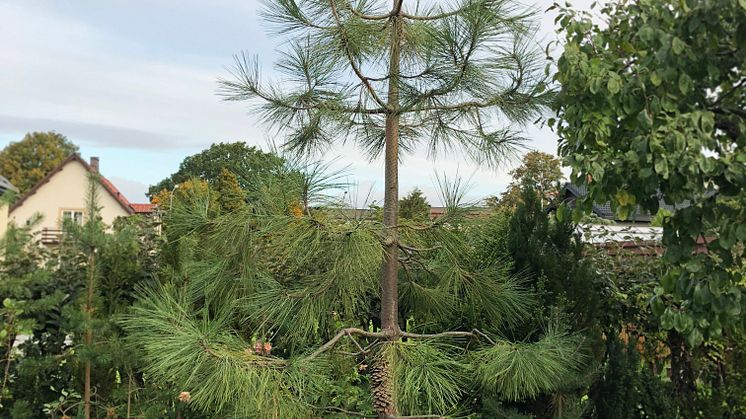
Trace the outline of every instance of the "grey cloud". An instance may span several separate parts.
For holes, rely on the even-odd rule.
[[[172,135],[145,130],[108,125],[67,120],[58,120],[42,118],[34,118],[5,115],[0,115],[0,134],[39,131],[55,131],[85,143],[92,146],[155,150],[179,149],[203,146],[204,141],[180,137]]]

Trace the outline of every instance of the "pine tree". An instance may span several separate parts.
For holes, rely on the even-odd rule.
[[[222,210],[230,212],[239,209],[245,202],[245,191],[240,186],[236,175],[231,172],[227,169],[223,168],[218,177],[215,188],[218,195],[218,201]]]
[[[0,407],[6,408],[12,404],[7,401],[14,398],[9,388],[16,360],[14,346],[17,350],[16,340],[19,335],[32,333],[37,324],[36,315],[41,311],[47,310],[60,300],[60,296],[49,288],[50,280],[48,272],[39,268],[44,265],[47,253],[43,247],[36,244],[31,230],[36,222],[32,222],[28,226],[19,227],[12,223],[8,225],[5,234],[0,242],[0,298],[2,305],[0,312]]]
[[[92,360],[94,352],[94,331],[100,323],[97,319],[96,300],[100,292],[100,268],[98,264],[99,253],[104,243],[105,237],[104,225],[101,219],[98,193],[100,186],[98,175],[90,173],[88,181],[88,187],[86,197],[86,212],[85,221],[81,227],[69,222],[65,227],[68,231],[68,238],[81,263],[77,271],[84,274],[83,289],[81,305],[81,321],[80,325],[83,343],[81,350],[84,369],[83,414],[86,419],[91,418],[92,379]],[[84,272],[80,268],[84,266]]]
[[[399,201],[399,217],[419,221],[426,221],[430,215],[430,205],[419,188],[415,188],[406,196]]]
[[[443,216],[424,225],[398,218],[398,168],[401,157],[425,143],[431,155],[458,148],[479,163],[496,166],[512,154],[521,139],[511,127],[499,126],[499,120],[522,124],[537,116],[550,99],[537,50],[532,45],[532,15],[500,0],[465,0],[451,10],[420,10],[396,0],[390,10],[381,2],[337,0],[272,1],[265,15],[295,39],[277,66],[288,77],[280,84],[290,91],[259,84],[258,65],[244,55],[237,58],[234,80],[223,82],[224,93],[232,100],[260,99],[265,119],[286,134],[285,150],[302,156],[324,150],[335,141],[354,141],[373,157],[385,155],[385,192],[382,222],[348,211],[337,211],[338,204],[326,201],[322,211],[309,211],[313,206],[307,195],[279,191],[319,191],[313,171],[300,176],[302,187],[276,188],[277,178],[244,209],[212,218],[203,216],[210,202],[175,202],[166,229],[181,232],[184,256],[167,284],[150,290],[124,324],[146,356],[147,373],[183,387],[184,399],[202,411],[220,415],[298,417],[357,409],[386,418],[404,414],[446,414],[473,407],[474,400],[497,394],[510,400],[535,396],[554,387],[580,364],[576,341],[553,329],[534,343],[514,343],[497,337],[504,324],[515,324],[530,313],[531,299],[498,261],[478,262],[464,235],[481,225],[467,219],[461,184],[445,184],[443,198],[447,208]],[[350,404],[327,396],[363,370],[369,399]],[[344,367],[357,360],[356,372]],[[290,177],[278,182],[297,182]]]

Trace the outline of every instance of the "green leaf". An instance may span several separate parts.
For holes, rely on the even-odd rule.
[[[746,242],[746,223],[742,223],[737,227],[736,231],[736,235],[737,239],[743,242]]]
[[[675,283],[675,275],[671,272],[669,272],[662,276],[661,281],[661,285],[666,292],[670,292],[674,289]]]
[[[676,55],[680,55],[684,50],[686,46],[686,45],[682,40],[677,37],[674,37],[672,43],[672,47],[673,51]]]
[[[667,163],[664,157],[661,156],[661,157],[656,160],[654,166],[656,173],[657,173],[665,179],[667,179],[669,174],[668,167]]]
[[[674,322],[674,316],[670,309],[666,308],[666,309],[661,317],[661,328],[665,330],[668,330],[673,328]]]
[[[711,339],[715,339],[719,338],[722,334],[722,326],[718,318],[716,317],[712,322],[709,327],[709,336]]]
[[[746,9],[746,0],[739,0],[739,3],[742,8]]]
[[[703,339],[702,333],[696,328],[694,328],[687,336],[687,341],[691,348],[696,348],[702,343]]]
[[[718,238],[718,242],[723,249],[728,250],[735,244],[737,238],[737,234],[734,234],[734,229],[729,227],[722,229],[720,237]]]
[[[682,73],[679,78],[678,83],[679,90],[680,90],[682,94],[686,95],[687,94],[691,91],[693,85],[692,80],[687,74],[683,73]]]
[[[690,272],[694,273],[699,272],[702,268],[702,264],[697,260],[690,260],[690,261],[686,263],[686,269]]]
[[[601,80],[598,78],[592,78],[589,84],[589,89],[592,94],[594,94],[598,93],[598,92],[600,85]]]
[[[673,319],[674,327],[679,333],[684,333],[691,329],[693,325],[693,321],[691,317],[682,312],[674,313]]]
[[[616,193],[615,197],[620,206],[628,206],[636,204],[636,197],[625,190],[621,190]]]
[[[660,76],[657,71],[653,71],[650,75],[650,80],[653,85],[657,87],[661,85],[662,81],[662,80]]]
[[[706,286],[702,286],[698,284],[695,288],[694,293],[694,299],[697,304],[702,305],[708,305],[711,301],[711,294]]]
[[[651,302],[651,308],[653,312],[654,315],[660,316],[664,313],[665,307],[662,302],[660,298],[656,297]]]
[[[620,92],[621,86],[620,81],[616,78],[610,78],[607,84],[607,88],[611,94],[615,95],[616,94]]]

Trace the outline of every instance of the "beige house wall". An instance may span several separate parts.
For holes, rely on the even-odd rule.
[[[71,160],[60,171],[56,173],[32,195],[26,198],[22,204],[9,213],[9,219],[15,221],[17,225],[23,225],[37,213],[42,215],[41,221],[33,230],[38,231],[44,228],[57,229],[61,227],[63,210],[75,210],[82,211],[86,217],[86,199],[88,188],[89,171],[77,160]],[[103,222],[110,226],[117,217],[129,215],[120,203],[99,183],[97,197]],[[8,211],[6,206],[0,212]],[[5,228],[6,223],[2,223],[2,228]]]

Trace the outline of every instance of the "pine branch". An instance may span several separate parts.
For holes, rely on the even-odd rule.
[[[426,248],[419,248],[407,245],[404,244],[400,242],[398,245],[401,249],[411,253],[421,253],[428,252],[440,249],[441,247],[438,243],[434,246]]]
[[[348,337],[354,340],[353,336],[356,335],[368,338],[379,339],[386,339],[390,340],[399,337],[414,339],[435,339],[445,337],[480,337],[484,338],[494,346],[495,342],[485,334],[477,329],[470,331],[450,331],[433,334],[420,334],[401,331],[387,332],[370,332],[357,328],[345,328],[338,331],[333,338],[328,341],[307,357],[304,359],[307,361],[315,358],[331,349],[344,337]],[[355,341],[363,353],[365,350]]]
[[[333,348],[339,340],[346,336],[358,335],[369,338],[378,339],[387,339],[393,336],[389,333],[381,332],[370,332],[357,328],[346,328],[337,332],[335,336],[320,347],[305,359],[308,360],[314,359],[323,353]]]
[[[348,41],[345,27],[341,21],[335,5],[335,0],[330,0],[330,8],[335,20],[341,38],[342,48],[345,52],[349,65],[376,103],[382,108],[388,110],[388,105],[380,98],[368,79],[361,71],[352,55],[348,45]]]
[[[413,339],[435,339],[447,337],[464,337],[477,338],[481,337],[487,340],[490,344],[495,345],[495,341],[481,331],[477,329],[473,329],[472,331],[449,331],[432,334],[421,334],[406,332],[401,332],[400,335],[401,337]]]
[[[392,12],[381,15],[373,15],[364,13],[359,10],[355,9],[348,1],[345,1],[345,5],[348,10],[355,16],[361,19],[366,20],[376,21],[381,20],[386,20],[396,15]],[[335,0],[330,0],[333,1]]]
[[[324,111],[338,112],[346,114],[386,114],[387,110],[383,107],[377,108],[367,108],[359,103],[355,107],[342,104],[337,101],[327,101],[311,104],[297,104],[289,101],[285,98],[265,92],[260,87],[258,81],[258,69],[256,63],[250,63],[250,59],[243,52],[239,55],[234,55],[234,65],[229,71],[235,80],[219,79],[220,88],[219,92],[227,101],[239,101],[258,98],[273,106],[295,112]]]

